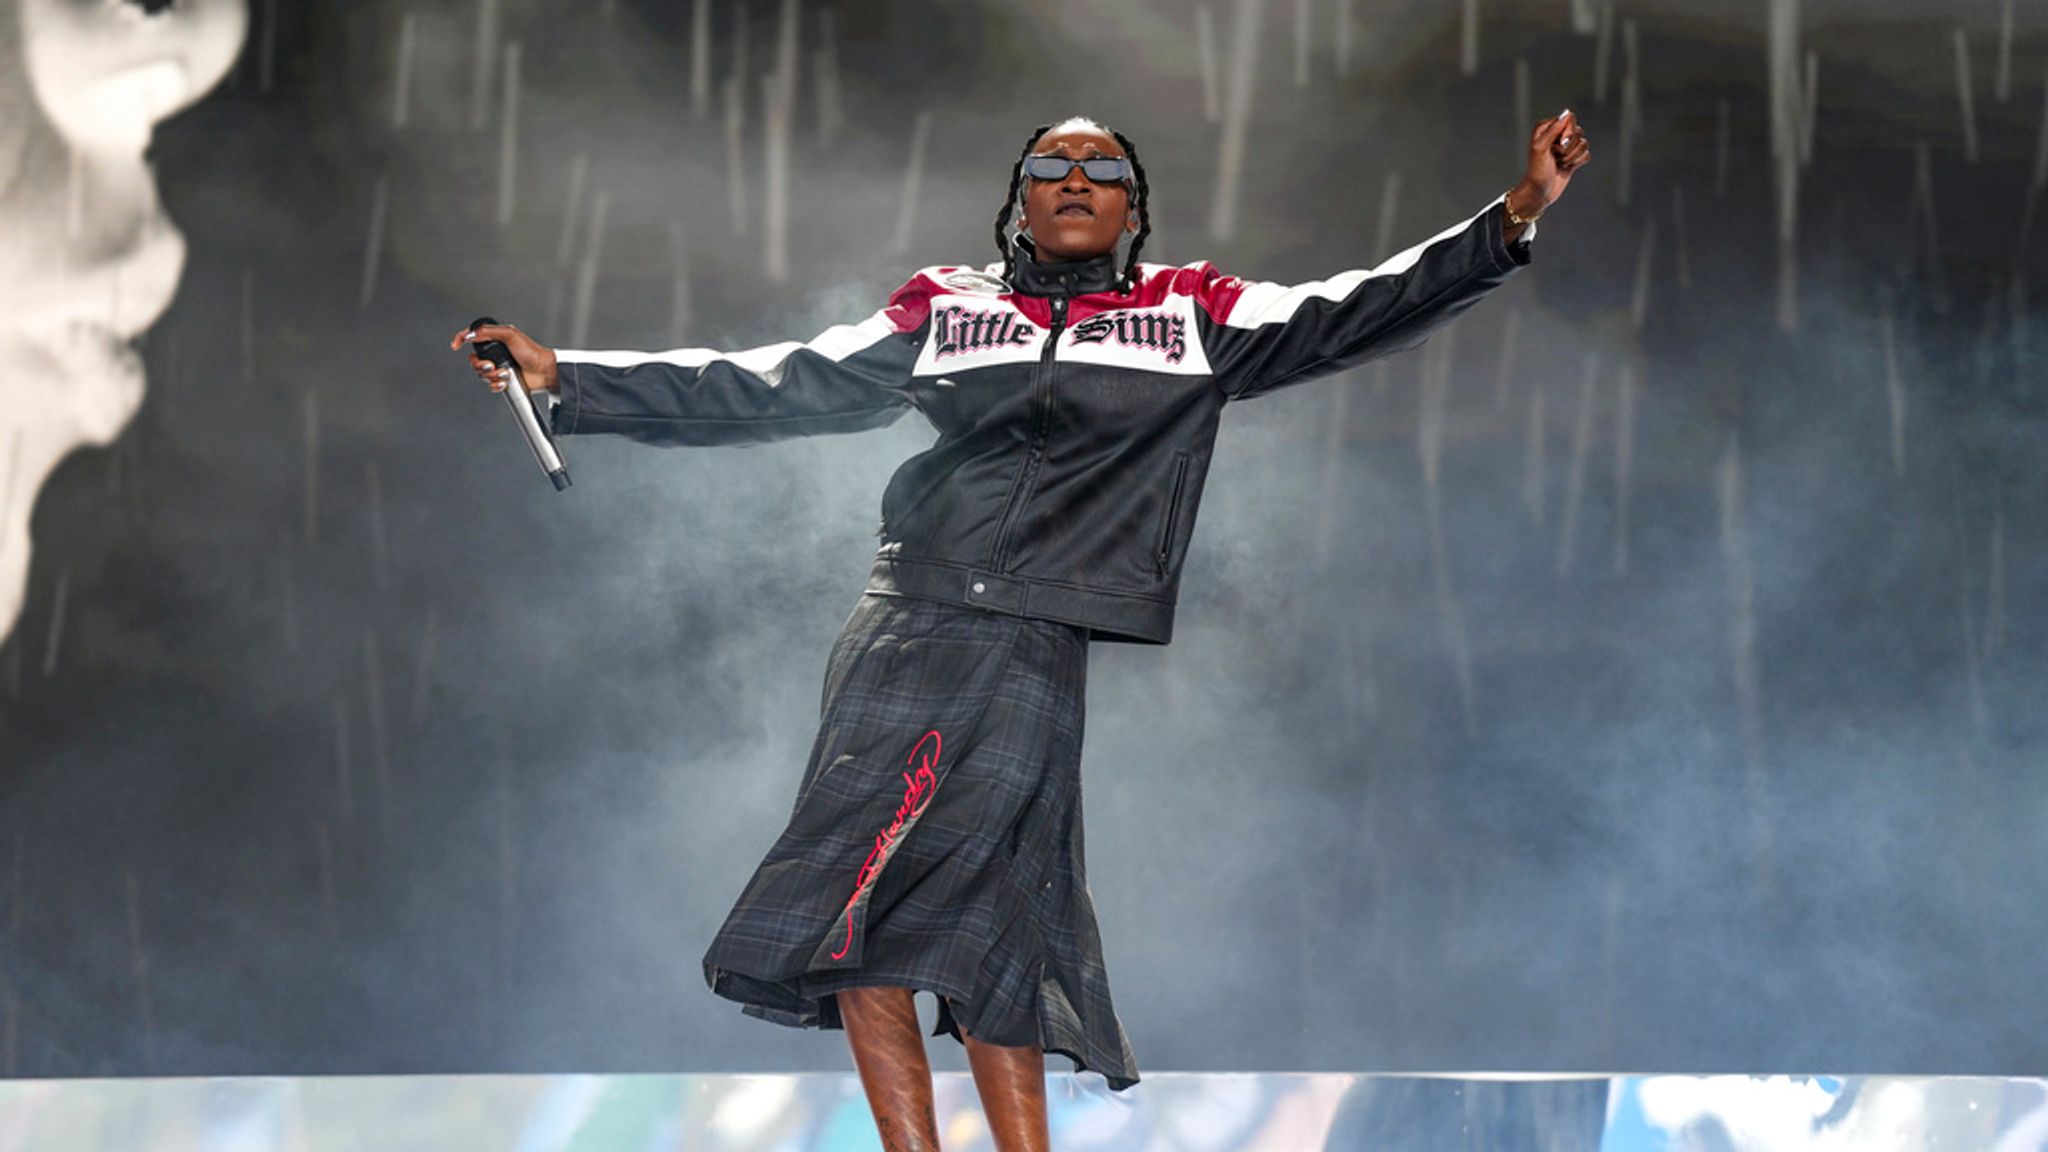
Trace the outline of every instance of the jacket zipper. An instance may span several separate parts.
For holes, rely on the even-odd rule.
[[[1157,555],[1157,573],[1162,580],[1166,577],[1178,507],[1182,497],[1189,455],[1185,452],[1176,453],[1174,485],[1161,532]]]
[[[1007,537],[1012,518],[1024,492],[1028,489],[1042,459],[1052,403],[1055,351],[1058,338],[1065,325],[1068,307],[1067,298],[1060,296],[1049,297],[1052,319],[1033,380],[1033,389],[1039,396],[1039,412],[1030,454],[1017,482],[1013,486],[998,526],[990,568],[999,573],[1004,570]],[[1038,390],[1043,381],[1043,391]]]

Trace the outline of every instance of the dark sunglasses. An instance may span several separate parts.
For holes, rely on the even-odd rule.
[[[1057,154],[1027,155],[1023,169],[1024,173],[1033,179],[1045,181],[1065,180],[1073,168],[1079,166],[1089,180],[1096,183],[1129,182],[1133,179],[1133,171],[1127,157],[1093,157],[1085,159],[1076,159]]]

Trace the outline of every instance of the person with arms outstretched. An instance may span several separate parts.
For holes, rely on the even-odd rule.
[[[937,1149],[931,1075],[912,997],[920,988],[938,996],[937,1029],[963,1043],[998,1150],[1032,1152],[1048,1148],[1043,1054],[1059,1052],[1121,1092],[1139,1081],[1135,1059],[1111,1000],[1083,856],[1080,760],[1090,642],[1169,643],[1181,573],[1224,407],[1417,345],[1529,263],[1536,222],[1591,154],[1570,111],[1535,126],[1521,180],[1474,215],[1375,266],[1296,286],[1237,279],[1203,262],[1176,267],[1142,262],[1150,191],[1135,146],[1124,135],[1078,117],[1031,132],[994,225],[1000,263],[922,268],[866,321],[834,327],[812,340],[731,353],[689,348],[659,353],[551,350],[510,325],[463,330],[450,343],[502,340],[529,391],[548,394],[554,435],[610,433],[657,445],[739,444],[883,427],[915,408],[938,429],[938,441],[897,469],[882,498],[881,540],[870,577],[828,658],[819,727],[788,823],[744,889],[702,961],[707,984],[751,1015],[794,1027],[844,1028],[886,1150]],[[470,366],[496,390],[513,377],[474,354]]]

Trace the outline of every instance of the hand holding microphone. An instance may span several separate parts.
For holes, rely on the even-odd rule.
[[[471,367],[495,391],[504,394],[535,456],[558,492],[571,484],[563,461],[534,408],[529,393],[553,389],[557,382],[556,359],[553,351],[540,345],[511,325],[500,325],[488,316],[480,318],[454,336],[449,347],[457,351],[465,341],[472,344]]]

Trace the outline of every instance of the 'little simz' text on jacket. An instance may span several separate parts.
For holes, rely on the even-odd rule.
[[[923,268],[868,320],[832,328],[813,340],[731,353],[686,349],[658,353],[558,350],[558,400],[550,412],[554,435],[611,433],[662,446],[738,444],[879,428],[915,408],[937,428],[938,440],[898,468],[884,493],[879,547],[867,591],[945,601],[1082,626],[1096,639],[1164,644],[1170,640],[1180,577],[1223,406],[1417,345],[1531,260],[1526,242],[1507,245],[1502,197],[1479,214],[1371,268],[1294,286],[1240,280],[1203,263],[1181,267],[1141,264],[1129,291],[1121,291],[1113,255],[1076,263],[1036,263],[1021,243],[1011,283],[996,278],[1001,266]]]

